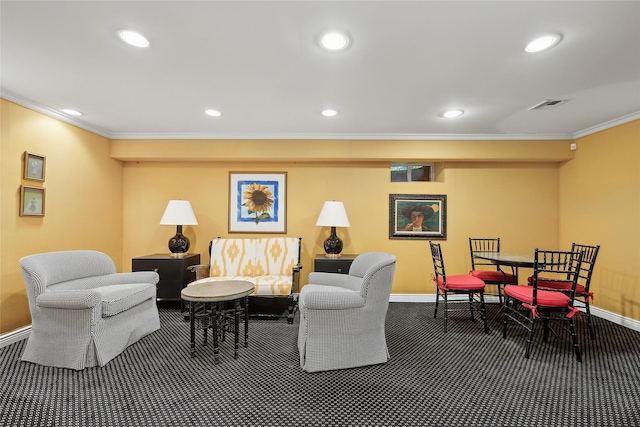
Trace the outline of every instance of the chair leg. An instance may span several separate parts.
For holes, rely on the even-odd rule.
[[[436,298],[434,310],[434,319],[438,318],[437,317],[438,306],[440,294],[438,287],[436,290]]]
[[[473,300],[473,294],[471,291],[468,295],[469,301],[469,305],[471,317],[471,320],[474,321],[474,317]]]
[[[503,339],[506,339],[507,335],[507,325],[509,313],[508,313],[511,309],[508,305],[510,300],[508,299],[510,298],[505,295],[504,305],[502,306],[503,314],[503,331],[502,336],[503,334]]]
[[[572,318],[568,320],[571,334],[573,342],[574,349],[577,359],[577,361],[581,363],[582,362],[581,353],[578,340],[577,334],[575,328],[575,324],[573,318]]]
[[[528,327],[529,333],[527,338],[526,347],[525,358],[529,359],[531,347],[533,339],[535,321],[533,318],[533,313],[530,313],[528,317],[527,316],[527,320],[529,324],[529,329]]]
[[[289,324],[293,324],[294,320],[295,313],[296,307],[296,302],[294,297],[291,293],[288,297],[288,306],[287,323]]]
[[[446,291],[443,295],[444,303],[444,331],[445,335],[447,333],[448,313],[448,301],[447,294]]]
[[[593,323],[593,320],[590,311],[590,306],[587,298],[585,302],[585,307],[587,319],[589,330],[590,338],[591,340],[595,340],[596,336],[595,335],[595,331]]]
[[[484,298],[484,292],[482,292],[478,295],[480,296],[481,308],[481,320],[483,321],[485,334],[488,334],[489,331],[488,326],[487,320],[485,303]]]
[[[548,337],[550,329],[549,323],[549,319],[544,319],[543,324],[544,327],[543,332],[543,341],[546,342],[548,341]]]

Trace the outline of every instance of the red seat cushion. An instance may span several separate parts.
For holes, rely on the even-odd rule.
[[[537,296],[537,307],[567,307],[569,303],[569,297],[565,294],[561,292],[538,289]],[[527,304],[533,304],[533,287],[529,286],[507,285],[504,289],[505,294]]]
[[[506,283],[514,283],[515,279],[514,275],[506,272],[504,276],[502,272],[495,270],[473,270],[469,273],[474,277],[476,277],[486,282],[501,282],[506,281]]]
[[[476,291],[483,290],[485,286],[485,282],[480,279],[469,275],[454,275],[452,276],[446,276],[446,287],[443,286],[443,282],[442,277],[438,277],[438,286],[442,289],[446,290],[465,291],[465,290],[472,291]]]
[[[538,289],[542,288],[558,290],[571,290],[572,286],[572,281],[560,281],[552,280],[541,277],[538,280]],[[585,287],[578,283],[576,287],[576,294],[585,293]],[[529,285],[533,284],[532,283],[533,277],[529,277],[528,280]]]

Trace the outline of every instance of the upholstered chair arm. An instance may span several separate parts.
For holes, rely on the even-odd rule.
[[[65,290],[61,291],[51,291],[45,292],[37,296],[36,301],[36,305],[42,308],[71,309],[82,309],[93,308],[101,303],[101,296],[99,292],[92,290]]]
[[[309,275],[308,282],[312,284],[334,286],[347,289],[354,291],[359,291],[362,284],[362,278],[357,277],[346,274],[337,273],[315,272],[311,272]]]
[[[333,286],[319,285],[310,284],[305,286],[303,290],[302,303],[307,309],[314,310],[326,310],[363,308],[366,302],[359,292],[349,290]]]
[[[134,272],[118,273],[104,276],[103,285],[128,284],[129,283],[148,283],[157,284],[159,281],[159,276],[157,272],[153,271],[138,271]]]
[[[198,280],[209,277],[210,273],[210,266],[207,264],[195,264],[197,265],[192,265],[187,268],[188,271],[195,273],[196,276],[195,279]]]

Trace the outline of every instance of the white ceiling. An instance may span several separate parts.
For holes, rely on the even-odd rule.
[[[112,1],[1,1],[1,96],[110,138],[282,138],[409,139],[458,138],[569,139],[640,117],[640,1]],[[352,37],[349,48],[339,53],[323,51],[316,43],[319,34],[325,29],[343,29]],[[564,40],[551,50],[537,54],[524,53],[524,45],[536,35],[560,31]],[[148,37],[152,47],[142,50],[123,44],[116,36],[117,29],[135,29]],[[527,110],[545,99],[569,100],[553,110]],[[450,108],[462,108],[466,114],[456,119],[442,119],[437,113]],[[72,108],[85,113],[79,120],[59,113],[61,108]],[[215,119],[202,113],[207,107],[221,110],[222,116]],[[329,119],[319,113],[329,107],[341,112]]]

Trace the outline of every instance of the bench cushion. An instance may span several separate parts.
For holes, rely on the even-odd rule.
[[[94,289],[102,295],[102,317],[110,317],[125,311],[149,299],[155,299],[156,295],[156,289],[155,285],[146,283],[136,283],[132,284],[124,284],[107,286]]]
[[[291,294],[292,280],[291,274],[286,276],[232,276],[224,277],[226,276],[210,277],[210,280],[216,281],[235,280],[241,280],[250,282],[256,286],[252,295],[276,295],[285,296]]]

